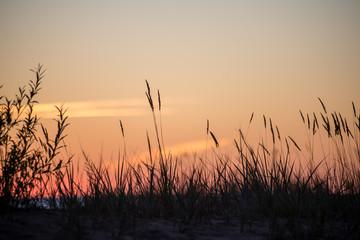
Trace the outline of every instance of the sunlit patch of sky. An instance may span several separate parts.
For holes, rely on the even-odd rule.
[[[45,122],[57,114],[54,104],[59,107],[63,101],[69,117],[69,145],[75,149],[79,140],[88,148],[97,151],[101,143],[106,147],[105,151],[110,152],[118,140],[118,118],[122,118],[127,134],[127,146],[139,146],[140,151],[147,148],[145,130],[153,129],[151,112],[144,93],[146,87],[143,79],[148,78],[151,87],[159,88],[164,95],[178,99],[174,103],[165,97],[162,111],[165,141],[170,146],[180,145],[184,142],[193,142],[204,137],[206,119],[210,119],[212,130],[219,139],[230,138],[236,134],[237,127],[245,125],[251,113],[255,112],[254,122],[258,121],[261,127],[262,114],[272,118],[284,135],[298,136],[303,128],[299,121],[298,109],[311,113],[321,110],[316,97],[321,97],[329,107],[351,116],[351,100],[359,106],[360,73],[358,65],[360,61],[360,13],[360,1],[339,1],[335,0],[317,1],[218,1],[212,0],[200,1],[108,1],[104,4],[97,1],[0,1],[0,85],[4,85],[0,92],[8,97],[35,76],[27,70],[41,63],[47,69],[40,92],[36,99],[41,103],[35,109]],[[248,137],[257,140],[259,133],[249,132]],[[306,142],[306,138],[301,136],[299,141]]]

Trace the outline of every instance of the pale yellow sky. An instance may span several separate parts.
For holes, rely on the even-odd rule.
[[[321,97],[328,107],[351,115],[351,100],[359,105],[360,75],[360,1],[354,1],[198,1],[63,1],[16,1],[1,0],[0,5],[0,80],[3,85],[2,93],[10,96],[16,92],[17,87],[25,85],[32,76],[28,69],[36,67],[39,62],[47,69],[43,84],[43,89],[38,98],[44,108],[57,103],[64,103],[68,106],[71,123],[68,140],[74,152],[78,151],[80,144],[92,154],[99,154],[102,147],[106,155],[116,151],[120,141],[118,120],[122,118],[127,135],[127,146],[135,152],[142,152],[146,147],[146,130],[154,137],[151,112],[147,105],[145,94],[145,79],[149,80],[154,94],[158,88],[164,100],[163,124],[166,146],[183,146],[188,142],[200,142],[205,140],[206,119],[210,119],[213,132],[220,138],[230,142],[237,134],[237,127],[246,127],[251,113],[255,112],[256,121],[260,127],[263,113],[272,118],[282,130],[290,134],[296,134],[302,127],[298,111],[311,112],[321,110],[316,97]],[[253,138],[260,138],[257,132]]]

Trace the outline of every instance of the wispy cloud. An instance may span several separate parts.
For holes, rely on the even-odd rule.
[[[106,117],[117,116],[121,117],[136,116],[143,116],[149,113],[149,107],[146,101],[142,99],[122,99],[108,100],[86,101],[69,102],[61,103],[55,103],[57,102],[43,104],[39,104],[35,105],[34,109],[39,116],[43,118],[54,118],[57,113],[55,106],[60,106],[63,104],[67,111],[67,115],[72,118],[89,117]],[[174,112],[172,107],[165,107],[161,110],[163,114],[171,114]],[[166,102],[173,102],[171,99]]]

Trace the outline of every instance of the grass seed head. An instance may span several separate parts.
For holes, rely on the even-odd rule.
[[[158,92],[158,101],[159,107],[159,111],[161,111],[161,101],[159,89],[158,88],[157,94]]]
[[[207,124],[206,133],[208,136],[209,130],[209,120],[207,118]]]
[[[251,124],[252,121],[254,116],[254,112],[252,112],[252,114],[250,118],[249,124]]]
[[[270,128],[272,135],[273,142],[275,145],[275,137],[273,127],[271,118],[269,118],[270,122]]]
[[[145,80],[147,87],[147,92],[145,92],[146,95],[150,106],[152,111],[154,111],[154,107],[152,98],[151,93],[150,87],[148,82],[145,78]]]
[[[266,118],[264,114],[263,116],[264,122],[264,126],[266,130],[266,124],[267,126],[266,122]]]
[[[305,123],[305,120],[303,114],[301,110],[299,110],[303,123]]]
[[[352,100],[352,104],[354,115],[356,118],[357,114],[354,102]]]
[[[327,113],[327,111],[323,102],[320,98],[319,96],[318,99],[320,102],[325,113]]]
[[[216,147],[218,148],[219,146],[219,144],[216,138],[212,132],[210,130],[210,133],[214,141]]]
[[[288,136],[288,137],[293,143],[298,150],[301,151],[300,147],[298,145],[295,141],[291,136]]]
[[[122,134],[123,138],[124,136],[124,132],[123,125],[121,120],[119,120],[121,130]]]

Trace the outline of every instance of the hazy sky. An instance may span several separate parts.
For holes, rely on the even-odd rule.
[[[162,117],[165,145],[184,147],[190,141],[194,149],[206,139],[206,119],[210,120],[211,128],[218,138],[223,140],[224,144],[237,136],[237,130],[240,126],[245,128],[251,114],[255,111],[255,121],[261,126],[262,114],[269,116],[288,134],[296,133],[296,128],[301,126],[298,110],[302,108],[306,112],[320,111],[320,106],[316,97],[321,97],[330,109],[346,113],[351,112],[351,100],[360,105],[360,1],[239,1],[134,1],[34,1],[0,0],[0,81],[4,86],[0,93],[10,96],[14,94],[19,86],[25,85],[33,76],[29,70],[41,62],[47,70],[43,83],[43,89],[38,97],[41,104],[39,110],[44,118],[49,117],[48,108],[63,101],[69,108],[70,125],[68,141],[73,151],[78,151],[80,143],[85,150],[94,154],[100,154],[101,149],[108,154],[115,153],[121,141],[118,120],[122,119],[125,128],[127,145],[132,151],[140,153],[146,148],[146,130],[154,137],[151,112],[145,97],[145,78],[149,81],[154,95],[159,88],[164,108]]]

